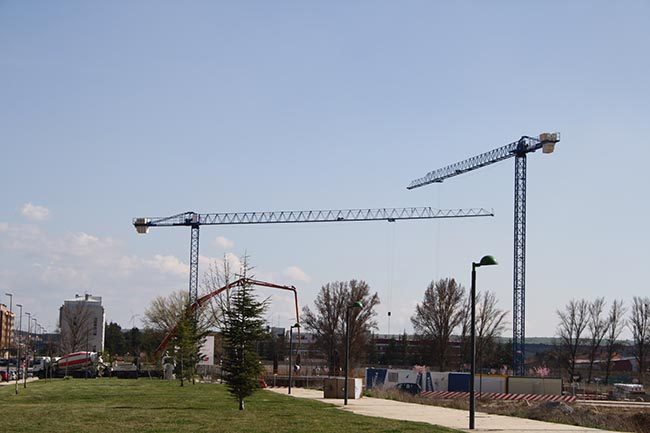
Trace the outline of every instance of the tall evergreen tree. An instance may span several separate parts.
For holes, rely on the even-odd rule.
[[[176,366],[177,374],[181,380],[181,386],[183,386],[185,380],[191,380],[193,384],[196,374],[196,367],[199,361],[199,352],[208,330],[200,329],[198,323],[197,314],[191,310],[188,304],[186,311],[177,324],[176,331],[171,343],[177,364]]]
[[[252,395],[259,385],[259,378],[264,371],[255,347],[256,342],[264,338],[265,334],[263,315],[267,308],[267,303],[256,299],[253,288],[249,285],[242,285],[235,290],[231,297],[230,309],[226,311],[223,331],[224,345],[224,356],[223,369],[229,392],[239,402],[239,409],[243,411],[245,398]]]

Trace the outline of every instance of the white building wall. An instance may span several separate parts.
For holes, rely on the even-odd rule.
[[[77,295],[74,299],[64,301],[63,305],[60,309],[60,322],[61,342],[69,341],[70,325],[69,315],[77,314],[81,310],[87,318],[86,322],[88,330],[85,341],[82,341],[77,350],[100,352],[104,351],[104,345],[105,337],[104,332],[105,312],[101,302],[101,297],[86,294],[82,296]]]

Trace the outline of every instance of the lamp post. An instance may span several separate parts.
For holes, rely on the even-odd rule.
[[[7,340],[7,344],[9,359],[11,356],[11,332],[9,332]],[[9,310],[10,312],[10,316],[12,316],[13,310],[12,311],[13,306],[12,302],[13,298],[13,294],[11,293],[5,293],[5,295],[9,297],[10,301],[10,306]],[[7,379],[9,376],[9,362],[7,362]],[[13,327],[13,322],[11,327],[12,329]],[[0,324],[1,327],[4,324]]]
[[[27,324],[28,328],[27,333],[27,340],[25,350],[25,361],[23,371],[23,382],[24,388],[26,388],[26,384],[27,372],[29,360],[29,348],[31,337],[30,333],[31,325],[31,313],[27,312],[24,314],[28,316]]]
[[[20,303],[15,305],[20,308],[19,331],[17,334],[18,336],[18,347],[16,365],[16,371],[15,390],[15,394],[18,394],[18,384],[19,380],[20,362],[21,355],[20,351],[21,345],[22,321],[22,309],[23,307]]]
[[[349,316],[350,310],[356,308],[361,309],[364,305],[359,301],[347,306],[346,311],[345,320],[346,330],[345,353],[345,363],[344,398],[344,405],[348,405],[348,396],[349,356],[350,349],[349,346],[349,327]]]
[[[32,318],[33,322],[33,326],[32,328],[34,336],[34,342],[33,357],[37,356],[36,355],[36,349],[38,341],[38,323],[36,318]]]
[[[493,256],[488,255],[483,257],[482,257],[479,263],[472,262],[471,289],[471,336],[470,340],[471,352],[470,390],[469,413],[469,429],[475,429],[475,391],[474,387],[476,364],[476,360],[475,321],[476,285],[476,267],[496,265],[497,263]]]
[[[292,356],[293,346],[292,344],[293,340],[292,336],[292,332],[294,328],[298,328],[300,327],[299,323],[295,323],[295,324],[290,326],[290,332],[289,353],[289,375],[288,394],[291,394],[292,382],[292,372],[293,368],[292,363]]]

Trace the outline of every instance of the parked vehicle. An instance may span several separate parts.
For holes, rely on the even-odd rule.
[[[139,369],[137,365],[133,363],[125,362],[114,362],[111,368],[111,376],[119,378],[139,378]]]
[[[31,372],[33,376],[36,376],[40,378],[44,378],[49,367],[51,363],[50,357],[38,357],[30,362],[31,367],[28,369],[28,373]]]
[[[401,392],[410,393],[408,394],[416,395],[420,393],[421,392],[421,388],[418,384],[414,383],[400,383],[396,385],[396,389]]]
[[[1,370],[0,373],[0,381],[1,381],[5,382],[10,380],[9,377],[9,373],[5,370]]]
[[[51,376],[56,377],[72,376],[75,377],[94,377],[101,376],[106,366],[97,352],[87,352],[83,351],[69,354],[63,356],[57,360],[50,363],[44,369],[39,371],[39,376],[44,374],[48,367],[51,368]]]

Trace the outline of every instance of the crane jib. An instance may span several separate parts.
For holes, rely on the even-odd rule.
[[[385,221],[429,219],[494,216],[494,211],[482,208],[460,209],[438,209],[430,207],[413,207],[409,208],[346,209],[342,210],[275,211],[267,212],[223,213],[213,213],[203,214],[193,213],[193,218],[186,218],[187,213],[166,217],[134,218],[133,223],[139,233],[146,233],[149,227],[161,227],[215,225],[264,224],[329,222]]]

